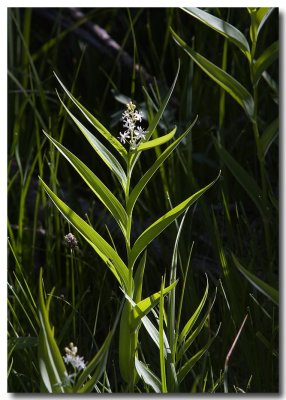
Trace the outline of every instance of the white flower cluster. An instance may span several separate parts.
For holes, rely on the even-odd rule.
[[[127,103],[127,110],[122,113],[123,127],[127,128],[122,134],[121,131],[118,137],[123,144],[128,143],[130,144],[130,149],[135,150],[141,142],[145,140],[145,135],[147,132],[140,126],[136,126],[137,121],[141,122],[143,115],[141,111],[138,112],[136,109],[136,105],[131,102]]]
[[[84,369],[86,366],[83,357],[79,357],[77,354],[78,348],[71,342],[69,345],[69,347],[65,347],[66,356],[63,356],[64,361],[66,364],[70,364],[76,369],[79,371]]]

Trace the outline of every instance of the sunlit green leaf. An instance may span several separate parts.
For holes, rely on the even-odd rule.
[[[207,342],[205,346],[201,349],[184,364],[180,369],[177,376],[178,378],[178,382],[181,383],[200,358],[204,355],[211,345],[213,341],[217,335],[220,328],[220,325],[217,331],[213,337]]]
[[[100,157],[108,167],[116,176],[121,184],[125,191],[127,179],[126,175],[121,165],[112,153],[93,135],[91,133],[71,112],[60,99],[63,106],[69,115],[83,134]]]
[[[146,364],[142,362],[136,357],[135,359],[135,363],[136,369],[139,375],[146,384],[152,387],[156,394],[157,393],[161,393],[161,383],[159,378],[148,368]]]
[[[259,57],[255,62],[254,66],[253,67],[253,79],[255,85],[258,82],[261,77],[263,72],[278,58],[279,52],[279,42],[277,41],[273,43],[259,56]]]
[[[196,201],[216,182],[220,175],[219,173],[218,177],[212,182],[208,185],[191,196],[168,212],[156,221],[143,232],[136,241],[130,252],[129,267],[133,266],[137,258],[150,242],[172,223],[176,218],[184,212],[184,210],[194,203]]]
[[[158,110],[148,127],[146,137],[146,141],[148,142],[150,138],[153,134],[162,116],[171,96],[175,86],[178,76],[180,68],[180,62],[179,60],[177,72],[175,78],[171,87],[164,98]],[[141,152],[136,152],[131,155],[130,166],[131,170],[132,170]]]
[[[181,332],[178,341],[179,339],[179,343],[181,343],[184,341],[185,341],[187,335],[194,325],[196,321],[202,310],[208,295],[209,284],[208,283],[208,278],[206,287],[205,292],[201,301],[199,305],[194,313],[191,317],[187,322]]]
[[[70,163],[74,168],[80,175],[90,188],[102,202],[111,213],[115,219],[118,223],[124,234],[125,233],[127,222],[127,216],[125,210],[121,204],[113,194],[93,172],[79,159],[72,153],[61,144],[44,132],[48,138],[56,147]]]
[[[197,120],[197,116],[193,122],[181,136],[172,143],[169,146],[155,161],[145,174],[141,177],[139,181],[132,191],[129,197],[127,204],[127,212],[128,214],[132,213],[133,208],[137,199],[144,188],[154,174],[162,164],[175,149],[185,136],[189,133]]]
[[[94,249],[110,269],[121,285],[127,290],[129,286],[129,276],[127,267],[117,253],[95,230],[72,210],[52,192],[52,190],[39,178],[45,190],[53,202],[62,214],[77,230]]]
[[[56,74],[54,71],[55,76],[68,96],[82,113],[85,117],[98,131],[101,135],[105,137],[108,141],[119,153],[123,158],[126,158],[127,154],[127,152],[123,145],[91,114],[66,88],[59,78]]]
[[[170,133],[159,137],[155,139],[144,142],[139,145],[137,150],[140,151],[147,150],[163,144],[170,140],[174,137],[177,128],[175,127]]]
[[[134,296],[133,296],[135,303],[139,303],[141,301],[142,297],[142,287],[144,275],[145,265],[146,263],[147,251],[145,251],[140,261],[135,274],[134,279]]]
[[[142,318],[152,309],[159,303],[160,299],[161,292],[159,291],[141,301],[134,306],[132,315],[131,320],[131,326],[133,330],[136,330],[141,321]],[[176,281],[167,287],[163,289],[163,295],[164,295],[171,291],[176,285],[178,281]]]
[[[202,10],[198,8],[190,7],[184,7],[183,10],[187,12],[191,15],[199,20],[203,23],[216,31],[224,36],[236,45],[238,46],[241,51],[249,57],[250,50],[248,42],[246,38],[241,31],[240,31],[235,27],[229,23]]]
[[[251,95],[245,87],[230,75],[226,72],[217,66],[195,51],[190,47],[171,29],[172,34],[175,40],[194,61],[207,75],[217,83],[237,101],[243,108],[250,119],[252,120],[254,115],[254,103],[253,99]]]
[[[209,317],[209,315],[215,301],[215,296],[212,302],[207,311],[199,323],[196,327],[187,337],[187,334],[182,342],[176,355],[176,362],[179,362],[193,342],[197,337],[205,325],[206,322]]]
[[[38,307],[40,326],[40,331],[38,339],[38,356],[41,375],[44,383],[49,393],[60,393],[71,392],[71,385],[67,382],[63,387],[63,382],[65,382],[67,374],[63,359],[55,340],[53,330],[50,324],[49,317],[50,302],[52,297],[53,291],[51,293],[48,298],[47,302],[45,302],[43,291],[42,277],[43,275],[43,270],[41,267],[39,277],[39,309]]]

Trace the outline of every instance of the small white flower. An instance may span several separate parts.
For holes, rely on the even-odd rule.
[[[65,363],[66,364],[70,364],[76,369],[79,371],[85,368],[86,366],[84,360],[84,358],[77,355],[76,356],[78,348],[72,343],[70,343],[68,348],[67,346],[65,349],[66,355],[62,357]]]
[[[124,123],[123,126],[127,128],[127,130],[133,130],[135,128],[135,124],[132,120],[128,118]]]
[[[142,111],[135,111],[135,114],[134,115],[136,120],[140,122],[142,121],[143,115]]]
[[[145,139],[145,133],[146,133],[142,127],[140,126],[138,126],[135,130],[136,139]]]
[[[125,144],[126,140],[131,137],[130,136],[130,135],[128,131],[126,131],[123,133],[120,132],[120,136],[117,137],[120,139],[121,143]]]

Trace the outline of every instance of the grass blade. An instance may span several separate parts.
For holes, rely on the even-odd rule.
[[[164,352],[165,348],[164,343],[164,296],[165,276],[164,279],[162,279],[159,302],[159,345],[160,361],[161,381],[162,393],[168,393],[167,386],[166,374],[165,361]]]
[[[277,290],[268,284],[264,282],[246,269],[241,264],[235,256],[233,253],[232,256],[234,263],[237,268],[243,275],[252,285],[253,286],[267,297],[275,304],[279,307],[279,294],[278,290]]]
[[[181,383],[184,379],[186,376],[194,366],[198,360],[202,357],[209,348],[217,335],[219,331],[220,327],[220,325],[217,331],[213,337],[207,342],[205,346],[201,349],[183,365],[180,369],[178,373],[178,382]]]
[[[49,311],[52,294],[51,292],[46,303],[44,299],[42,279],[43,270],[41,267],[39,278],[39,309],[40,331],[38,342],[38,353],[41,376],[48,391],[51,393],[57,392],[58,393],[71,392],[70,384],[67,384],[64,388],[62,385],[66,378],[67,374],[63,359],[54,338],[54,333],[49,321]]]
[[[255,180],[230,154],[223,146],[218,144],[217,140],[214,138],[215,147],[220,156],[220,157],[230,171],[236,179],[245,190],[249,196],[255,204],[263,217],[267,214],[262,200],[262,191]]]

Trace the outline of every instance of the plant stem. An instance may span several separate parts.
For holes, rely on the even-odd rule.
[[[72,299],[72,307],[73,319],[72,317],[73,325],[73,336],[75,339],[76,335],[76,329],[75,310],[75,288],[74,269],[74,256],[72,248],[71,250],[71,281]]]

